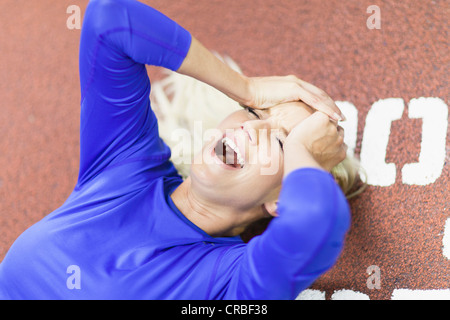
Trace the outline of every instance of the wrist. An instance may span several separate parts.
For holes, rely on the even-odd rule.
[[[239,75],[241,79],[242,86],[241,84],[242,91],[240,96],[235,100],[238,102],[242,105],[250,107],[253,107],[254,102],[253,101],[254,94],[253,91],[252,79],[242,74],[239,74]]]
[[[307,149],[306,147],[300,144],[292,148],[285,148],[284,165],[284,170],[283,175],[285,177],[294,170],[302,168],[315,168],[325,170],[316,160],[313,156]]]

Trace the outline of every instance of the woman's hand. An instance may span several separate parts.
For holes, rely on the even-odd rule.
[[[250,107],[262,109],[270,107],[281,103],[301,100],[302,101],[313,108],[326,114],[335,121],[345,120],[345,118],[332,99],[322,90],[313,85],[302,80],[293,75],[281,77],[262,77],[248,78],[251,100],[246,105]]]
[[[344,116],[331,98],[322,90],[294,76],[272,77],[247,77],[237,72],[221,61],[206,48],[193,36],[191,46],[184,61],[177,72],[183,74],[193,77],[214,87],[242,105],[254,108],[261,109],[267,108],[285,102],[301,101],[313,108],[326,114],[332,119],[336,121],[345,120]]]
[[[346,158],[347,146],[344,142],[344,131],[342,127],[338,126],[333,122],[322,112],[315,112],[291,130],[284,143],[284,176],[296,169],[302,167],[315,167],[329,171]]]

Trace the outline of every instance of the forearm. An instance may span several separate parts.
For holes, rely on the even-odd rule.
[[[194,78],[208,84],[222,92],[234,100],[245,105],[248,104],[251,99],[249,81],[247,77],[237,72],[228,66],[219,59],[206,48],[196,39],[192,37],[191,46],[185,59],[177,72]]]

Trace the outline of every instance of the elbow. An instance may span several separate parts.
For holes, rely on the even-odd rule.
[[[302,269],[302,274],[315,274],[319,276],[324,273],[335,265],[344,248],[346,235],[350,227],[350,211],[346,205],[342,207],[334,213],[334,218],[327,220],[327,223],[321,227],[321,237],[316,239],[317,240],[312,247],[307,260]]]
[[[290,248],[290,254],[305,258],[310,255],[311,259],[322,251],[332,252],[340,252],[343,247],[345,237],[350,227],[351,221],[350,210],[347,201],[341,191],[336,187],[332,193],[326,193],[326,196],[317,196],[313,197],[310,195],[304,198],[304,201],[298,202],[291,202],[281,205],[280,216],[276,218],[280,228],[284,234],[282,238],[285,242],[283,246]],[[329,255],[335,257],[335,253]]]

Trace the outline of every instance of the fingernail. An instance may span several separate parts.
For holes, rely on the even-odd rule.
[[[336,112],[335,114],[334,112],[333,117],[336,121],[343,121],[342,117],[338,114]]]

